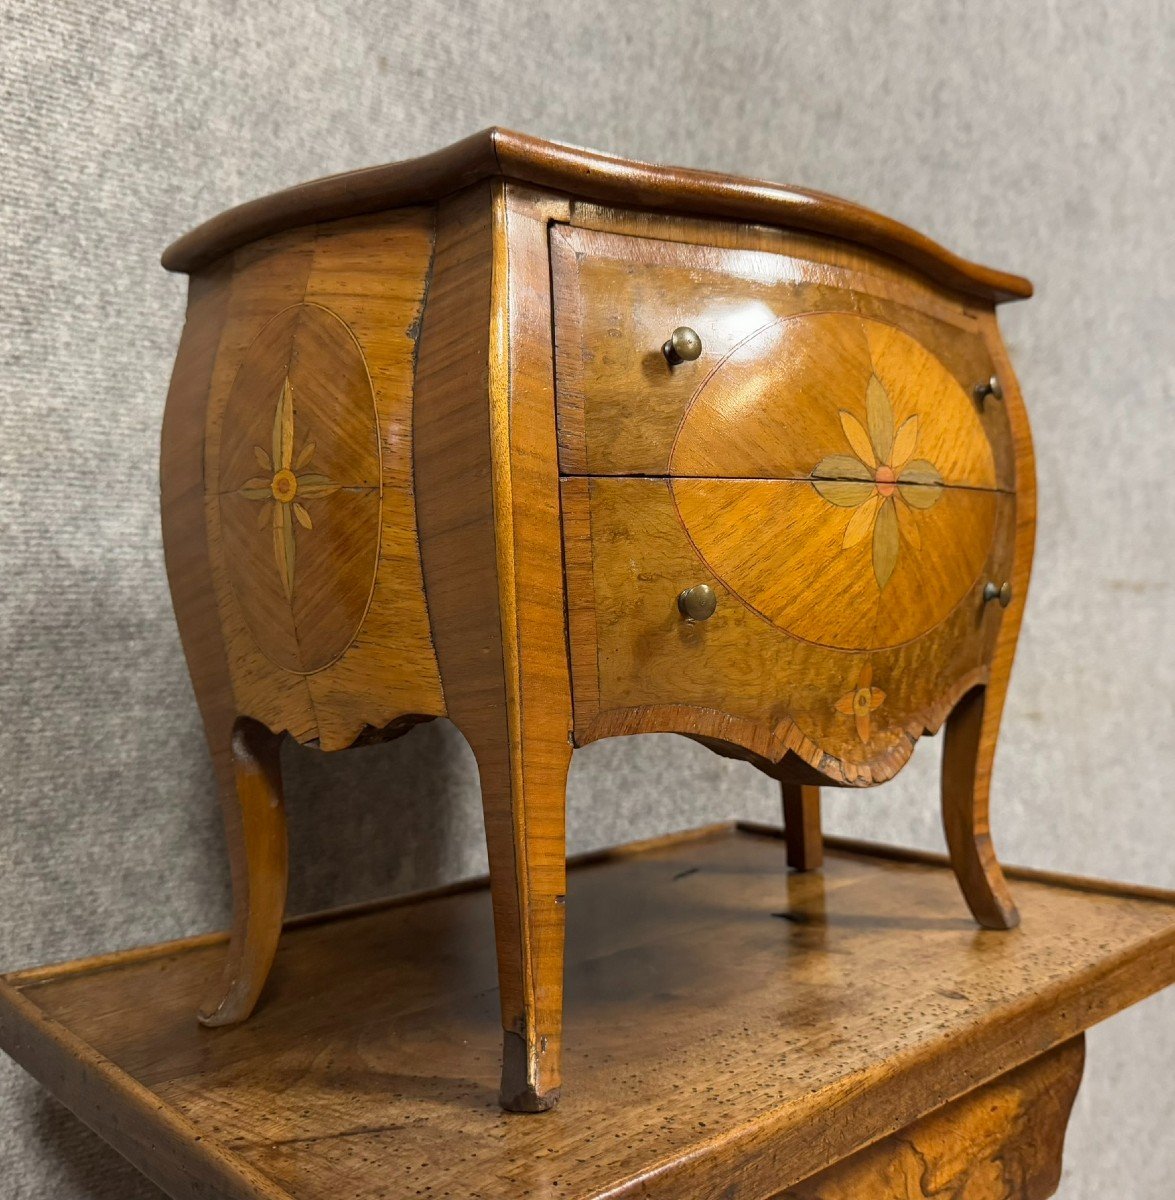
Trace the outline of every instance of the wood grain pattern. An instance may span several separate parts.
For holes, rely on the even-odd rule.
[[[973,387],[1006,367],[991,303],[1027,286],[957,261],[913,233],[830,199],[703,175],[652,169],[494,131],[425,161],[320,182],[227,214],[168,252],[168,265],[197,271],[164,433],[164,501],[170,580],[221,786],[237,900],[225,977],[204,1019],[222,1025],[243,1019],[257,1002],[277,946],[286,871],[277,749],[282,734],[329,751],[400,733],[422,719],[451,716],[478,760],[490,860],[503,1036],[502,1104],[524,1112],[550,1109],[561,1084],[566,778],[572,747],[603,736],[669,730],[755,763],[783,785],[791,864],[805,870],[820,863],[819,784],[864,786],[888,780],[949,714],[942,806],[956,872],[978,920],[994,929],[1015,921],[988,833],[988,777],[1031,548],[1031,453],[1017,391],[981,404]],[[671,328],[687,321],[701,333],[702,358],[670,366],[660,349]],[[700,583],[714,589],[719,609],[708,621],[684,620],[676,597]],[[1017,601],[1007,614],[984,600],[986,586],[1013,578]]]
[[[846,498],[830,501],[816,483],[788,480],[672,479],[669,484],[673,505],[689,541],[705,568],[737,602],[794,638],[832,650],[865,652],[901,646],[936,630],[973,591],[988,567],[998,573],[1003,563],[993,557],[1001,507],[1009,502],[997,493],[972,489],[939,489],[931,507],[919,508],[893,496],[881,496],[871,483]]]
[[[1014,472],[1007,417],[998,403],[977,410],[969,393],[994,372],[973,307],[943,295],[913,274],[879,273],[873,261],[829,245],[799,246],[772,231],[694,222],[687,231],[698,243],[667,240],[648,228],[638,237],[612,231],[555,226],[550,234],[555,296],[561,468],[567,474],[807,477],[823,455],[846,451],[838,409],[847,406],[862,420],[872,356],[863,330],[870,329],[902,420],[919,410],[927,419],[918,440],[950,481],[1008,489]],[[673,327],[692,326],[703,340],[700,359],[670,368],[659,348]],[[693,433],[684,421],[694,404]],[[610,224],[630,228],[617,213]]]
[[[890,779],[908,759],[920,734],[936,731],[962,694],[983,681],[1001,622],[1001,609],[982,601],[982,580],[1006,575],[1011,556],[1015,517],[1011,496],[999,497],[989,559],[963,598],[931,635],[888,648],[836,651],[791,636],[733,595],[700,557],[680,523],[667,482],[642,479],[594,478],[563,481],[563,496],[577,745],[605,736],[656,731],[688,732],[740,746],[769,763],[802,766],[794,781],[864,786]],[[703,624],[683,621],[675,603],[681,589],[708,581],[719,594],[717,613]],[[837,703],[857,689],[865,667],[884,698],[866,729]],[[782,489],[808,486],[781,482],[770,485]]]
[[[784,782],[780,784],[788,866],[798,871],[817,870],[823,864],[823,844],[820,797],[820,789],[814,786]]]
[[[740,751],[789,784],[880,782],[901,768],[921,733],[935,731],[958,700],[985,684],[997,633],[1017,626],[982,603],[981,580],[1006,580],[1023,557],[1022,506],[1009,495],[1032,471],[1019,402],[975,405],[973,384],[1006,365],[991,313],[838,246],[812,246],[786,233],[683,220],[669,226],[640,215],[575,208],[575,227],[552,230],[561,465],[567,474],[664,476],[698,564],[678,566],[669,528],[649,515],[660,506],[654,490],[632,510],[632,491],[601,516],[603,479],[564,492],[570,539],[590,537],[592,549],[569,547],[570,635],[576,672],[576,739],[672,728]],[[990,843],[986,791],[995,727],[981,715],[968,720],[969,698],[948,731],[942,813],[962,886],[981,924],[1006,929],[1017,919]],[[662,595],[700,582],[719,588],[721,614],[702,627],[676,622]],[[742,604],[805,648],[748,637],[725,641],[726,601]],[[702,359],[670,367],[658,349],[668,330],[682,322],[699,329]],[[895,692],[936,665],[951,669],[918,698]],[[837,682],[836,654],[810,661],[811,646],[862,654]],[[857,746],[827,720],[829,709],[852,722]],[[878,668],[877,650],[907,648],[905,660]],[[802,701],[818,716],[797,712],[796,687],[816,685]],[[967,733],[976,720],[991,736]]]
[[[1175,898],[1082,882],[1081,891],[1037,873],[1018,882],[1025,922],[1010,935],[977,934],[958,901],[950,869],[830,844],[823,872],[784,875],[782,839],[724,829],[610,856],[595,853],[569,873],[567,1088],[562,1106],[537,1121],[497,1112],[498,1054],[490,898],[484,889],[462,890],[290,924],[267,1002],[247,1024],[213,1031],[194,1026],[190,1008],[219,966],[221,948],[204,939],[7,978],[0,986],[0,1044],[176,1196],[374,1200],[392,1190],[489,1200],[707,1196],[766,1200],[1035,1059],[1175,979]]]
[[[282,928],[288,880],[288,847],[280,762],[281,737],[246,717],[237,722],[233,737],[234,797],[238,805],[245,866],[236,901],[244,916],[234,927],[221,977],[200,1010],[200,1021],[209,1027],[241,1022],[253,1012],[270,971]]]
[[[246,956],[246,947],[257,942],[256,915],[251,908],[253,890],[243,809],[237,787],[238,763],[232,746],[236,712],[228,654],[221,627],[205,520],[204,440],[205,406],[215,367],[231,286],[231,265],[226,263],[191,281],[187,315],[175,363],[163,419],[160,468],[161,518],[165,561],[178,629],[209,747],[224,824],[233,899],[233,921],[230,933],[231,953],[226,955],[221,996],[205,1002],[205,1011],[214,1011],[224,996],[238,993],[239,981],[258,960],[256,955]],[[246,992],[259,992],[265,977],[254,974]]]
[[[1020,920],[998,863],[990,829],[990,788],[999,728],[1029,581],[1035,540],[1036,510],[1035,461],[1030,427],[1019,386],[1001,341],[993,313],[980,322],[1003,387],[1003,403],[1007,411],[1016,450],[1015,537],[1011,561],[1012,601],[1001,617],[987,684],[978,692],[966,696],[948,724],[942,763],[942,806],[944,826],[953,867],[976,920],[988,928],[1011,928]]]
[[[247,1018],[261,992],[277,945],[285,895],[286,855],[276,734],[285,732],[328,749],[349,744],[367,728],[381,729],[445,712],[422,593],[408,452],[414,347],[411,324],[418,317],[432,242],[432,214],[412,212],[287,234],[243,249],[192,283],[190,307],[165,414],[161,468],[164,544],[177,616],[215,767],[225,821],[234,896],[234,927],[220,990],[205,1000],[201,1019],[217,1025]]]
[[[246,353],[225,406],[219,461],[209,475],[209,489],[218,499],[222,550],[236,600],[256,646],[279,667],[305,676],[333,664],[354,641],[369,606],[378,566],[382,499],[381,439],[369,372],[359,342],[338,315],[321,305],[303,303],[284,309],[268,322]]]
[[[1060,1183],[1065,1131],[1084,1067],[1084,1040],[1077,1038],[974,1091],[861,1152],[782,1193],[778,1200],[983,1200],[1043,1200],[1054,1195]]]
[[[285,235],[282,243],[259,243],[234,255],[229,298],[208,394],[204,450],[209,551],[231,671],[234,710],[328,750],[349,746],[366,729],[382,729],[407,716],[443,716],[443,701],[423,595],[412,482],[411,417],[416,332],[432,248],[432,213],[409,211]],[[317,494],[303,506],[317,530],[305,529],[291,503],[249,498],[268,477],[254,447],[271,456],[275,408],[287,379],[293,384],[292,419],[295,487]],[[279,530],[258,528],[259,510],[273,519],[284,514],[292,572],[287,581],[275,561]],[[309,450],[313,456],[299,467],[295,457]]]
[[[925,346],[895,326],[847,311],[809,312],[765,322],[722,359],[713,361],[706,379],[693,394],[675,435],[668,472],[675,476],[746,478],[859,480],[866,477],[895,485],[928,486],[929,478],[909,473],[913,463],[929,463],[936,484],[992,490],[997,486],[992,448],[973,397]]]
[[[545,1111],[557,1101],[560,1083],[565,876],[564,789],[570,758],[570,689],[563,637],[564,616],[553,400],[545,338],[551,320],[545,244],[546,213],[526,199],[487,185],[441,205],[432,292],[425,318],[416,398],[418,503],[430,616],[443,676],[448,714],[468,740],[478,762],[493,884],[503,1032],[502,1104],[518,1111]]]
[[[310,741],[316,736],[317,726],[305,676],[283,670],[266,658],[254,642],[243,613],[235,598],[222,544],[220,499],[215,488],[209,486],[220,461],[223,411],[242,361],[260,334],[277,313],[302,301],[313,260],[313,231],[286,234],[242,249],[232,259],[212,370],[205,393],[198,397],[203,424],[199,463],[204,489],[203,529],[193,533],[206,543],[211,572],[211,583],[229,666],[232,716],[250,716],[275,732],[286,731],[299,741]],[[272,411],[273,396],[257,400]]]
[[[241,245],[291,228],[438,200],[483,180],[499,177],[604,203],[669,213],[686,213],[796,228],[868,246],[952,287],[993,302],[1030,296],[1033,288],[1026,279],[964,261],[908,227],[845,200],[817,192],[710,172],[638,163],[493,127],[435,153],[412,160],[328,177],[243,204],[205,223],[170,246],[162,258],[168,270],[193,272]]]
[[[513,715],[512,741],[513,811],[515,852],[522,865],[519,896],[527,1003],[504,1050],[502,1093],[508,1108],[524,1111],[548,1109],[558,1095],[562,1074],[563,974],[566,890],[566,781],[572,750],[572,699],[566,637],[566,604],[562,563],[555,406],[549,342],[552,317],[547,232],[551,220],[566,217],[565,204],[507,185],[503,188],[498,253],[503,322],[497,328],[502,365],[491,410],[498,426],[495,453],[499,481],[495,501],[500,557],[506,551],[510,568],[500,573],[514,625],[507,635]]]

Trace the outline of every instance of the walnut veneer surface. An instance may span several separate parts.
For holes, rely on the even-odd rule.
[[[961,261],[917,233],[841,200],[774,185],[640,164],[492,130],[429,158],[321,181],[234,209],[172,246],[165,265],[192,273],[190,305],[167,406],[161,468],[165,548],[177,616],[218,775],[233,861],[236,923],[222,983],[202,1008],[207,1024],[232,1025],[253,1011],[275,953],[287,877],[277,741],[284,735],[332,751],[448,716],[468,739],[479,765],[495,902],[504,1038],[502,1103],[518,1110],[546,1110],[559,1094],[565,881],[564,788],[572,749],[604,736],[673,730],[755,763],[782,784],[794,866],[819,866],[819,785],[865,787],[893,777],[923,735],[947,726],[941,803],[954,869],[976,920],[989,928],[1010,929],[1018,917],[988,836],[988,783],[1031,562],[1035,517],[1033,454],[1025,410],[995,322],[994,303],[1031,294],[1025,280]]]
[[[1175,980],[1175,897],[1036,873],[1013,873],[1025,919],[1015,932],[976,931],[941,860],[831,841],[822,872],[786,873],[779,830],[715,827],[583,858],[569,871],[566,1093],[561,1107],[541,1118],[523,1119],[497,1111],[498,1053],[491,901],[482,882],[290,924],[265,1002],[251,1021],[229,1029],[201,1029],[190,1010],[219,967],[224,938],[213,936],[7,976],[0,984],[0,1044],[160,1185],[179,1200],[396,1200],[418,1196],[472,1200],[586,1200],[590,1197],[869,1200],[1044,1200],[1058,1184],[1066,1118],[1082,1071],[1082,1030]]]

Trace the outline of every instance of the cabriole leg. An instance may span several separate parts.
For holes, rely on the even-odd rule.
[[[500,1101],[505,1109],[518,1112],[542,1112],[556,1105],[561,1079],[561,1043],[566,874],[565,789],[571,749],[568,745],[537,746],[531,742],[525,760],[517,744],[478,756],[490,867],[503,1031],[503,1060]]]
[[[234,921],[223,974],[215,992],[199,1012],[200,1021],[207,1026],[222,1026],[244,1021],[252,1012],[268,977],[282,928],[288,876],[288,847],[279,755],[281,739],[255,720],[241,719],[233,731],[230,754],[215,754],[232,869]]]
[[[946,727],[942,772],[942,814],[952,867],[968,905],[978,924],[991,929],[1011,929],[1019,923],[1019,916],[991,842],[989,819],[989,788],[996,743],[997,726],[988,710],[986,687],[969,692],[950,715]]]

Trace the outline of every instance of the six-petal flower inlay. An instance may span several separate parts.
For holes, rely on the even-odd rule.
[[[878,587],[884,589],[896,568],[902,539],[917,548],[922,544],[913,510],[929,510],[942,497],[943,479],[934,464],[923,458],[915,458],[919,431],[919,415],[908,416],[896,429],[891,401],[881,380],[873,373],[866,389],[866,426],[847,409],[839,409],[840,424],[852,453],[826,456],[811,472],[813,486],[824,499],[839,507],[855,509],[844,531],[842,546],[848,549],[872,535],[872,565]]]

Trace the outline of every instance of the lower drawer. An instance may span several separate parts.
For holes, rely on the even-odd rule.
[[[1015,495],[974,489],[944,489],[932,505],[890,516],[875,502],[868,512],[826,501],[809,481],[568,477],[562,485],[576,742],[610,735],[665,730],[724,740],[776,761],[790,750],[836,783],[865,784],[888,778],[901,767],[920,733],[936,729],[961,693],[984,680],[1003,610],[984,599],[984,584],[1008,578],[1013,540]],[[686,621],[676,602],[682,590],[704,583],[715,589],[718,607],[705,621]]]

